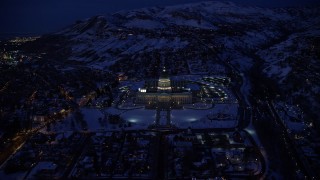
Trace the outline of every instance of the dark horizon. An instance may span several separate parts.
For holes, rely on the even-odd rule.
[[[102,0],[90,0],[92,1],[84,0],[49,0],[45,1],[35,0],[26,1],[20,0],[5,0],[0,2],[0,20],[1,24],[0,33],[0,37],[7,38],[15,36],[34,35],[39,35],[58,31],[73,23],[78,20],[89,18],[96,15],[100,15],[111,14],[119,11],[136,9],[155,6],[168,6],[190,3],[203,2],[198,0],[166,0],[160,1],[138,0],[134,1],[128,0],[120,0],[113,2],[109,2]],[[290,0],[278,1],[274,0],[270,1],[260,0],[228,0],[231,2],[242,5],[255,6],[270,8],[283,7],[296,7],[318,5],[320,4],[317,0]]]

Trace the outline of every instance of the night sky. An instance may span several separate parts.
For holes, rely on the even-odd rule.
[[[173,5],[196,2],[202,2],[199,0],[0,0],[0,37],[12,36],[20,34],[22,35],[31,34],[40,34],[57,31],[71,24],[77,20],[84,19],[96,15],[101,15],[109,13],[113,13],[122,10],[127,10],[145,7]],[[308,6],[316,4],[319,4],[319,0],[229,0],[238,4],[251,5],[265,7],[276,7],[299,6]]]

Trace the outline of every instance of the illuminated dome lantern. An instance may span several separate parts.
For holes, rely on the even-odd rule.
[[[161,92],[171,92],[172,88],[171,90],[171,82],[169,77],[166,71],[165,67],[164,67],[158,81],[158,91]]]

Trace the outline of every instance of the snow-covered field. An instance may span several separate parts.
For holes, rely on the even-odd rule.
[[[212,128],[232,128],[236,127],[238,122],[236,120],[238,104],[216,104],[213,109],[199,110],[190,109],[176,110],[172,110],[172,114],[171,119],[173,124],[180,128],[186,128],[190,127],[195,129]],[[227,113],[225,114],[231,115],[232,118],[223,120],[211,120],[206,116],[213,114],[217,114],[219,113]]]
[[[132,125],[129,127],[125,127],[125,129],[147,129],[149,125],[155,123],[156,117],[156,110],[150,110],[142,108],[138,109],[122,110],[111,107],[107,109],[85,108],[80,109],[83,116],[83,120],[77,120],[73,114],[69,116],[63,120],[52,125],[51,131],[62,132],[78,130],[86,130],[93,131],[110,130],[123,129],[117,124],[110,124],[106,118],[107,114],[119,115],[124,121],[124,123],[129,123]],[[178,127],[184,129],[189,127],[196,128],[234,128],[238,124],[237,119],[236,121],[238,104],[216,104],[213,108],[207,109],[200,109],[198,110],[194,109],[172,110],[171,113],[171,120],[172,124]],[[230,118],[221,120],[213,119],[215,120],[209,120],[207,115],[215,115],[220,113],[226,114],[230,115]]]

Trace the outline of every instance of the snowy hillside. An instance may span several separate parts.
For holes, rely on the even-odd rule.
[[[171,74],[189,74],[195,72],[188,67],[189,62],[201,62],[202,69],[201,73],[214,73],[220,71],[212,68],[212,64],[229,65],[243,74],[248,75],[252,69],[258,68],[263,75],[272,79],[279,85],[278,89],[283,89],[277,94],[284,95],[293,94],[289,100],[293,103],[303,96],[308,96],[314,109],[319,107],[318,99],[314,100],[319,91],[319,48],[320,24],[319,18],[320,12],[320,7],[306,8],[288,8],[268,9],[264,8],[239,6],[229,2],[217,2],[212,1],[167,7],[158,7],[119,12],[112,15],[98,16],[77,22],[69,27],[55,34],[66,38],[65,48],[69,54],[67,59],[59,60],[68,63],[87,66],[96,69],[110,70],[114,72],[123,72],[132,77],[143,77],[152,75],[161,61],[165,62]],[[310,104],[309,100],[301,104]],[[249,95],[248,89],[243,93]]]
[[[172,49],[176,51],[189,48],[197,50],[194,46],[202,42],[206,45],[213,45],[220,48],[224,54],[236,50],[242,54],[241,50],[255,50],[285,35],[290,31],[301,29],[301,26],[310,26],[313,22],[312,18],[310,23],[300,24],[296,22],[304,16],[309,16],[314,10],[276,9],[266,9],[255,7],[240,7],[232,3],[212,2],[206,2],[204,3],[192,4],[161,8],[155,8],[143,9],[127,12],[121,12],[107,16],[99,16],[77,23],[69,28],[58,33],[68,36],[73,42],[71,60],[86,62],[101,68],[105,68],[115,61],[124,56],[135,60],[132,56],[142,52],[148,52],[166,48]],[[233,62],[237,65],[241,66],[242,62]],[[231,53],[238,57],[237,53]]]

